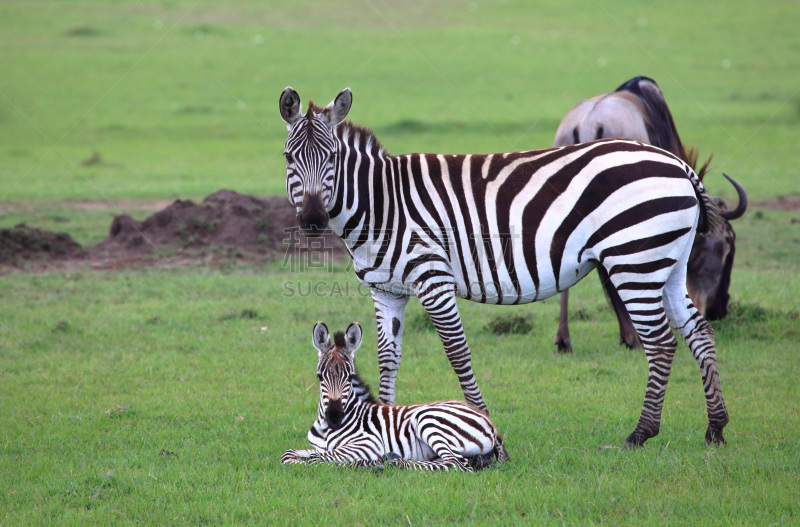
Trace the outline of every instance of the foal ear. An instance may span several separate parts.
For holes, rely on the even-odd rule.
[[[332,128],[341,123],[346,117],[349,112],[352,102],[352,95],[349,88],[344,88],[337,96],[324,110],[324,114],[328,124]]]
[[[329,343],[329,332],[327,326],[323,322],[319,322],[313,327],[312,338],[312,342],[314,346],[320,353],[324,352],[328,349]]]
[[[282,93],[279,100],[279,107],[281,116],[287,124],[287,129],[291,130],[291,126],[301,118],[301,101],[297,92],[292,87],[286,87]]]
[[[357,323],[352,323],[347,329],[345,333],[346,349],[351,355],[358,349],[361,343],[362,339],[362,330],[361,326]]]

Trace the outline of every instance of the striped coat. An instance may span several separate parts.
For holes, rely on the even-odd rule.
[[[324,463],[360,466],[380,466],[388,462],[407,468],[427,470],[450,469],[472,471],[474,467],[482,468],[481,456],[496,456],[499,461],[507,460],[507,455],[494,425],[485,413],[458,401],[448,401],[422,405],[396,406],[376,403],[358,375],[354,362],[354,353],[361,343],[361,327],[353,323],[345,333],[336,333],[333,344],[329,343],[327,327],[321,322],[314,327],[313,339],[319,353],[318,374],[320,385],[319,420],[325,425],[314,450],[289,450],[282,457],[282,463]]]
[[[720,220],[699,179],[685,162],[662,150],[631,140],[606,140],[547,150],[482,155],[410,154],[390,157],[371,132],[344,121],[353,98],[347,89],[325,108],[311,106],[304,116],[296,92],[288,87],[280,98],[280,109],[290,134],[286,143],[288,200],[297,208],[300,229],[313,237],[329,227],[346,242],[358,278],[371,289],[378,327],[381,401],[394,403],[396,378],[400,362],[405,308],[409,298],[415,295],[431,317],[468,403],[486,409],[471,366],[471,354],[463,332],[456,297],[491,304],[519,304],[545,299],[572,286],[597,266],[603,266],[627,309],[648,355],[649,379],[640,421],[626,443],[639,446],[658,433],[664,393],[677,343],[670,330],[670,322],[686,340],[702,371],[709,418],[706,441],[719,442],[728,419],[719,383],[712,329],[689,300],[685,287],[686,265],[694,236],[714,228]]]

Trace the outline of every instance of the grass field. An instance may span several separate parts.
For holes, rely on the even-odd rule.
[[[800,213],[753,207],[735,226],[738,238],[730,318],[714,324],[723,390],[731,417],[725,448],[704,447],[705,405],[698,367],[683,345],[679,350],[667,393],[661,433],[636,452],[618,449],[639,418],[648,367],[640,353],[618,348],[615,322],[594,278],[581,282],[572,296],[574,357],[553,354],[558,300],[514,309],[460,304],[479,382],[512,456],[511,463],[473,475],[357,471],[333,467],[285,467],[278,463],[284,449],[302,447],[316,411],[315,353],[309,335],[317,319],[338,330],[357,319],[366,331],[357,360],[366,380],[378,385],[373,305],[346,268],[295,274],[275,263],[262,267],[139,269],[99,273],[80,268],[40,274],[0,274],[0,525],[193,524],[644,524],[796,525],[800,520],[800,416],[797,345],[800,334]],[[354,91],[353,121],[374,129],[389,151],[486,152],[548,147],[560,119],[573,104],[642,74],[656,78],[664,91],[684,141],[716,156],[707,184],[713,194],[734,198],[719,172],[737,177],[755,203],[797,193],[800,122],[800,16],[793,2],[664,3],[465,2],[291,2],[54,2],[0,2],[0,228],[22,222],[71,233],[84,245],[104,239],[112,215],[131,210],[141,219],[152,201],[202,197],[223,187],[264,196],[284,193],[283,126],[277,111],[278,95],[287,84],[324,105],[347,85]],[[420,305],[410,303],[397,402],[407,403],[461,396],[436,334],[426,328]],[[529,334],[496,336],[486,327],[493,318],[526,315],[534,326]],[[311,282],[322,295],[303,294]]]

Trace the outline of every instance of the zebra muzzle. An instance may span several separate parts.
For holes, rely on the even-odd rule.
[[[335,400],[330,400],[325,413],[325,418],[328,425],[331,429],[336,430],[342,426],[344,415],[344,408],[341,399],[337,399]]]
[[[320,196],[316,194],[308,194],[304,197],[302,209],[297,215],[298,223],[303,234],[308,237],[319,237],[327,228],[329,219],[329,215],[324,205]]]

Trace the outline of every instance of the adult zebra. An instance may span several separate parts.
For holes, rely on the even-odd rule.
[[[728,421],[717,372],[713,330],[690,302],[685,286],[686,266],[695,232],[705,233],[719,224],[719,216],[696,175],[685,162],[659,149],[631,140],[604,140],[548,150],[482,155],[410,154],[390,157],[371,132],[344,121],[353,101],[350,89],[345,89],[325,109],[311,104],[304,116],[297,91],[287,86],[279,100],[280,112],[289,132],[285,147],[288,198],[297,211],[300,228],[308,236],[320,235],[328,226],[345,241],[359,280],[370,288],[377,314],[381,401],[394,404],[405,310],[409,297],[417,296],[433,322],[468,403],[486,409],[471,366],[471,359],[455,297],[493,304],[520,304],[547,298],[575,284],[599,264],[604,267],[629,312],[646,352],[650,374],[640,419],[626,444],[640,445],[658,433],[665,390],[677,343],[669,327],[670,321],[687,342],[702,371],[709,422],[705,438],[708,443],[724,443],[723,430]]]
[[[505,461],[508,457],[496,428],[485,413],[459,401],[451,401],[409,406],[391,406],[377,403],[360,377],[353,357],[362,340],[362,328],[356,323],[351,324],[345,332],[337,332],[331,344],[327,326],[319,321],[313,328],[312,341],[318,352],[317,376],[320,382],[320,399],[318,409],[318,422],[323,421],[326,427],[315,450],[287,450],[282,457],[282,463],[317,463],[346,464],[356,466],[380,466],[387,462],[406,468],[421,470],[450,470],[471,471],[475,468],[484,468],[482,457],[496,457],[498,463]]]

